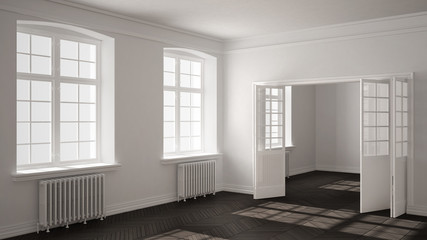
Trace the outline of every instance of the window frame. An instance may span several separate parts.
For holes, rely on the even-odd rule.
[[[175,52],[167,52],[165,51],[162,58],[163,62],[166,57],[175,58],[175,86],[164,85],[164,74],[163,77],[163,88],[162,95],[164,98],[164,91],[171,91],[175,92],[175,151],[173,152],[164,152],[164,142],[165,138],[163,132],[162,139],[162,151],[164,157],[169,157],[187,155],[192,155],[201,154],[205,153],[205,120],[204,116],[205,110],[205,91],[204,87],[205,75],[205,59],[193,55],[188,53],[182,52],[177,53]],[[201,97],[200,101],[200,150],[196,150],[182,151],[180,149],[181,144],[180,143],[180,125],[181,121],[180,114],[181,107],[180,100],[180,94],[181,92],[195,93],[199,93]],[[199,62],[201,65],[201,70],[200,77],[201,83],[200,88],[182,87],[180,85],[180,60],[185,60],[195,62]],[[164,132],[164,125],[165,121],[163,116],[163,130]],[[163,67],[162,72],[165,73],[164,66]],[[163,103],[163,111],[165,107]],[[190,140],[192,137],[190,135]]]
[[[16,158],[17,171],[25,170],[60,167],[85,164],[89,164],[104,163],[101,159],[101,89],[102,85],[101,72],[101,45],[102,41],[68,30],[54,27],[30,27],[17,25],[16,34],[21,33],[52,38],[51,47],[51,75],[44,74],[26,73],[18,72],[16,67],[16,77],[15,81],[22,80],[51,82],[51,153],[50,162],[44,163],[32,163],[19,165]],[[92,85],[96,86],[96,98],[95,102],[96,106],[96,158],[92,159],[81,159],[77,160],[61,161],[60,156],[60,104],[60,87],[61,83],[66,83]],[[76,77],[68,77],[60,75],[60,40],[74,41],[75,42],[94,45],[96,46],[96,79]],[[16,48],[15,54],[19,54]],[[16,103],[19,101],[16,98]],[[81,122],[76,120],[76,123]],[[15,146],[18,146],[17,141]],[[78,143],[81,141],[75,141]]]

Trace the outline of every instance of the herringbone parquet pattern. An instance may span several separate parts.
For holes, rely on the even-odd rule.
[[[387,210],[370,214],[359,214],[359,175],[316,171],[291,177],[287,182],[287,197],[258,200],[254,200],[251,195],[221,192],[215,195],[184,202],[176,202],[107,217],[104,221],[95,220],[89,221],[87,225],[79,224],[71,225],[70,229],[60,228],[52,229],[50,233],[30,234],[13,238],[9,240],[47,239],[122,240],[147,239],[153,240],[162,239],[246,239],[250,240],[277,239],[414,239],[427,239],[427,218],[406,215],[398,219],[389,219]]]

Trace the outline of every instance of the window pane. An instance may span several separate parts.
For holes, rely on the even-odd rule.
[[[79,115],[80,121],[96,121],[96,105],[94,104],[80,104],[79,109]]]
[[[49,123],[32,123],[31,126],[31,139],[32,143],[47,143],[51,142],[51,124]]]
[[[164,107],[164,115],[163,117],[164,121],[175,121],[175,107]]]
[[[31,163],[46,163],[51,162],[51,145],[49,144],[35,144],[31,146]]]
[[[61,150],[61,161],[77,160],[78,158],[78,143],[61,143],[60,152]]]
[[[407,97],[408,95],[408,84],[407,82],[403,82],[402,85],[402,96],[403,96]]]
[[[44,74],[51,75],[51,59],[50,57],[32,56],[31,57],[31,72],[37,74]]]
[[[30,141],[30,124],[28,123],[17,123],[17,144],[22,144],[29,143]]]
[[[408,128],[406,127],[404,127],[402,133],[402,140],[404,141],[408,141]]]
[[[377,140],[389,140],[389,128],[387,127],[378,127],[377,130]]]
[[[201,136],[201,126],[200,122],[192,122],[191,125],[191,136]]]
[[[400,97],[396,97],[396,111],[402,111],[402,98]]]
[[[70,103],[61,103],[60,118],[61,121],[78,121],[78,104]]]
[[[96,139],[96,123],[80,123],[79,134],[79,140],[82,141],[95,141]]]
[[[191,140],[191,150],[195,151],[196,150],[200,150],[201,148],[201,138],[199,137],[193,137]]]
[[[376,154],[376,142],[364,142],[363,144],[364,148],[363,153],[364,151],[364,156],[375,156]]]
[[[402,94],[402,82],[398,81],[396,81],[396,94],[397,96],[401,96]]]
[[[406,112],[405,111],[402,115],[402,125],[404,126],[408,126],[408,113]]]
[[[192,76],[191,79],[191,87],[194,88],[200,89],[201,87],[201,78],[198,76]]]
[[[17,100],[30,100],[30,81],[24,80],[17,80]]]
[[[78,43],[76,42],[64,40],[61,40],[60,43],[60,57],[63,58],[73,59],[77,60],[78,58]]]
[[[199,62],[191,62],[191,73],[192,75],[196,75],[200,76],[201,74],[201,63]]]
[[[17,121],[30,121],[30,103],[26,102],[17,102]]]
[[[175,138],[165,138],[163,142],[163,150],[166,154],[167,153],[175,152]]]
[[[163,132],[164,137],[175,137],[175,123],[173,122],[164,122],[164,134]]]
[[[190,68],[190,61],[186,60],[181,60],[180,63],[180,72],[185,74],[189,74],[191,73]]]
[[[31,35],[31,53],[34,54],[38,55],[51,56],[51,38],[47,37],[39,36],[35,35]]]
[[[388,97],[389,95],[389,85],[385,83],[377,83],[377,97]]]
[[[31,99],[35,101],[51,101],[51,84],[50,82],[36,81],[32,81],[31,84]]]
[[[181,137],[180,140],[180,145],[181,143],[180,150],[183,151],[189,151],[191,150],[191,146],[190,137]]]
[[[96,158],[96,143],[94,142],[82,142],[80,143],[79,144],[79,159],[92,159]]]
[[[190,122],[181,122],[180,125],[180,136],[190,136],[191,132],[190,126]]]
[[[61,98],[60,98],[62,102],[78,102],[78,84],[74,84],[62,83],[61,84],[60,90]]]
[[[402,143],[397,143],[396,146],[396,157],[402,157]]]
[[[17,165],[29,164],[30,162],[30,146],[28,145],[18,145],[17,148]]]
[[[96,79],[96,64],[94,63],[83,62],[79,62],[79,77],[82,78]]]
[[[408,111],[408,99],[406,98],[401,99],[403,100],[402,103],[403,106],[402,107],[403,111]]]
[[[175,73],[169,73],[165,72],[164,75],[164,85],[167,86],[175,86]]]
[[[376,113],[364,113],[364,126],[376,126]]]
[[[402,140],[402,129],[401,127],[397,127],[396,130],[396,140],[397,142],[401,142]]]
[[[191,121],[201,121],[201,115],[200,108],[191,108]]]
[[[406,142],[405,141],[402,145],[402,154],[403,156],[407,156],[408,154],[408,143]]]
[[[17,52],[26,53],[30,53],[30,35],[28,34],[18,32],[17,35]]]
[[[79,101],[82,102],[91,103],[95,103],[96,101],[96,86],[92,85],[88,85],[83,84],[79,85]]]
[[[28,55],[21,54],[17,54],[17,72],[25,73],[29,73],[30,71],[30,56]]]
[[[380,126],[389,126],[389,114],[387,113],[377,113],[377,125]]]
[[[400,112],[396,112],[396,126],[402,126],[402,113]]]
[[[180,112],[180,120],[183,121],[190,121],[191,119],[191,111],[189,107],[181,107]]]
[[[390,111],[389,110],[389,103],[388,99],[377,99],[377,111],[386,112]]]
[[[31,120],[34,121],[51,121],[51,104],[49,103],[36,102],[32,102],[31,105]]]
[[[193,106],[200,107],[201,105],[201,94],[199,93],[192,93],[191,96],[191,106],[192,106],[195,107]]]
[[[175,72],[175,60],[174,58],[166,57],[164,59],[164,71],[173,72]]]
[[[76,123],[61,123],[60,126],[60,141],[63,142],[78,141],[78,124]]]
[[[79,56],[80,60],[95,62],[96,60],[96,46],[91,44],[81,43],[80,42],[79,49]]]
[[[376,111],[376,99],[374,98],[364,98],[363,101],[364,107],[364,111]]]
[[[191,102],[191,97],[190,99],[191,94],[186,92],[181,92],[180,95],[180,102],[181,106],[190,106]]]
[[[364,136],[363,140],[366,141],[375,141],[376,139],[376,128],[374,127],[365,127],[364,130]]]
[[[373,97],[377,96],[376,95],[376,84],[374,83],[365,83],[364,82],[363,87],[364,96]]]
[[[164,91],[164,105],[171,106],[175,106],[175,92],[171,91]]]
[[[377,156],[381,156],[388,155],[389,153],[389,143],[387,142],[377,142]]]
[[[78,77],[78,61],[68,60],[61,59],[60,64],[60,70],[61,76],[70,77]]]
[[[189,88],[191,87],[190,75],[182,74],[180,76],[180,87],[184,87]]]

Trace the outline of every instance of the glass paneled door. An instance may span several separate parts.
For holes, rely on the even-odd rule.
[[[390,144],[390,135],[391,130],[390,123],[391,116],[390,115],[390,96],[391,88],[390,90],[391,79],[381,80],[370,80],[362,79],[361,84],[361,176],[360,209],[361,213],[386,209],[390,209],[390,161],[391,157]]]
[[[256,114],[255,119],[255,148],[254,171],[254,198],[257,199],[285,196],[285,137],[284,117],[285,109],[285,86],[263,86],[255,85],[255,110]]]

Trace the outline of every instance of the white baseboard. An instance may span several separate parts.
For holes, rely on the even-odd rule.
[[[0,227],[0,239],[4,239],[6,238],[13,237],[30,233],[36,232],[37,230],[37,223],[36,221],[32,221],[30,222],[22,223],[14,225],[4,226]]]
[[[177,197],[176,194],[166,194],[168,195],[164,195],[146,198],[127,202],[106,206],[106,215],[108,216],[136,210],[149,207],[172,202],[177,201]]]
[[[409,214],[423,216],[427,216],[427,206],[420,206],[415,205],[409,206],[408,204],[407,209],[407,213]]]
[[[316,166],[315,170],[324,171],[338,172],[349,173],[355,173],[359,174],[360,172],[360,168],[358,167],[350,167],[331,165],[316,165]]]
[[[290,168],[289,175],[291,176],[300,174],[310,172],[315,170],[315,167],[312,165],[308,166],[307,166],[296,168]]]
[[[224,192],[225,191],[238,193],[249,194],[253,194],[253,186],[236,185],[230,184],[224,184],[222,188]]]

